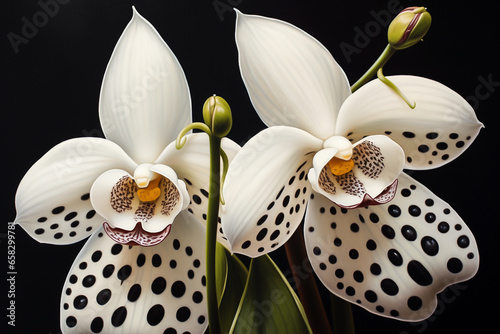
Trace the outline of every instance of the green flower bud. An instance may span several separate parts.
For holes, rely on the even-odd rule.
[[[430,28],[431,20],[431,16],[424,7],[408,7],[399,13],[391,23],[388,29],[388,42],[394,49],[399,50],[407,48],[415,44],[421,40]]]
[[[230,132],[232,125],[232,116],[230,107],[228,103],[221,97],[213,95],[206,100],[203,106],[203,118],[205,123],[209,126],[211,130],[214,135],[221,138],[226,136]]]

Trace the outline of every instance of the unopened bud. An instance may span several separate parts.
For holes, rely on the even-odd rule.
[[[226,136],[230,132],[232,125],[232,116],[230,107],[228,103],[221,97],[213,95],[206,100],[203,106],[203,117],[204,121],[210,128],[213,134],[221,138]]]
[[[431,16],[424,7],[408,7],[399,13],[391,23],[388,29],[388,42],[394,49],[399,50],[407,48],[419,42],[429,30],[431,22]]]

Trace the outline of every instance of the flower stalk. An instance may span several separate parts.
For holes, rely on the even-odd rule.
[[[221,334],[221,329],[216,288],[216,258],[217,228],[219,216],[219,205],[224,202],[222,197],[221,186],[228,168],[228,159],[226,154],[221,148],[221,144],[222,138],[228,134],[232,126],[232,117],[230,108],[227,102],[222,98],[214,95],[206,100],[203,106],[203,117],[204,123],[199,122],[193,123],[185,127],[179,134],[176,141],[176,148],[180,149],[184,146],[186,139],[184,136],[190,131],[196,129],[203,131],[209,136],[210,163],[209,180],[209,190],[207,214],[206,235],[206,274],[207,302],[210,334]],[[222,161],[223,169],[222,182],[221,180],[221,159]]]
[[[333,325],[334,333],[349,334],[355,334],[355,329],[351,305],[350,303],[333,294],[330,294],[331,305],[332,309],[332,321]]]
[[[313,333],[332,334],[332,332],[323,304],[314,276],[311,272],[306,275],[297,271],[302,269],[307,264],[307,268],[311,268],[307,255],[304,241],[303,230],[300,226],[285,244],[285,248],[287,256],[300,299],[310,326]]]
[[[217,224],[220,199],[220,150],[221,138],[212,133],[210,136],[210,174],[209,193],[206,232],[206,272],[208,312],[210,334],[220,334],[221,330],[216,289],[216,272],[215,268],[217,233]]]
[[[351,92],[354,92],[370,80],[388,61],[395,53],[398,50],[409,48],[419,42],[425,35],[430,28],[431,20],[431,16],[424,7],[408,7],[399,13],[391,23],[388,29],[388,44],[377,60],[375,62],[356,83],[351,86]]]
[[[351,92],[354,92],[369,81],[372,77],[376,75],[377,71],[383,67],[395,53],[397,51],[389,44],[388,44],[377,60],[374,63],[356,83],[351,86]]]

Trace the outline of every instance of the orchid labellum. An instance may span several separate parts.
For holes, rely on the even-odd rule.
[[[15,222],[20,225],[35,239],[43,243],[60,244],[73,243],[92,235],[76,259],[67,277],[61,300],[61,327],[64,333],[163,333],[178,332],[203,333],[207,326],[205,262],[205,227],[201,222],[206,210],[206,197],[209,181],[209,160],[208,139],[204,133],[187,135],[183,150],[176,150],[175,140],[179,132],[191,122],[191,106],[189,90],[183,71],[175,56],[151,24],[134,10],[133,17],[116,45],[104,77],[100,99],[100,119],[106,138],[79,138],[66,141],[54,147],[31,168],[20,183],[16,197],[17,216]],[[223,139],[222,145],[230,160],[239,146]]]
[[[251,100],[257,112],[268,128],[257,134],[243,146],[230,165],[224,189],[226,202],[222,209],[222,228],[234,252],[256,257],[272,251],[285,243],[300,224],[305,213],[304,235],[309,258],[316,274],[331,292],[376,314],[401,320],[418,321],[431,315],[437,304],[436,295],[448,285],[471,278],[478,269],[479,256],[473,235],[455,211],[425,187],[404,173],[402,169],[427,169],[439,167],[457,158],[473,141],[482,126],[468,103],[454,91],[435,81],[415,76],[396,76],[388,78],[417,106],[412,110],[395,91],[379,80],[373,80],[352,94],[344,72],[324,46],[305,32],[285,22],[258,16],[245,15],[237,12],[236,36],[241,74]]]

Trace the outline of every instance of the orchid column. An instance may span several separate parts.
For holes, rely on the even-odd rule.
[[[221,159],[222,159],[224,171],[222,177],[224,178],[228,168],[228,158],[225,152],[221,148],[221,140],[229,133],[232,126],[232,117],[230,108],[227,102],[222,98],[215,95],[207,99],[203,107],[203,115],[204,123],[194,123],[188,126],[179,134],[176,144],[177,149],[181,149],[184,145],[186,139],[182,137],[189,131],[194,129],[198,129],[205,132],[209,136],[210,146],[210,178],[208,199],[206,244],[207,292],[209,321],[209,329],[211,334],[216,334],[221,333],[216,286],[216,246],[218,234],[219,210],[219,203],[224,202],[220,195],[221,185]]]

